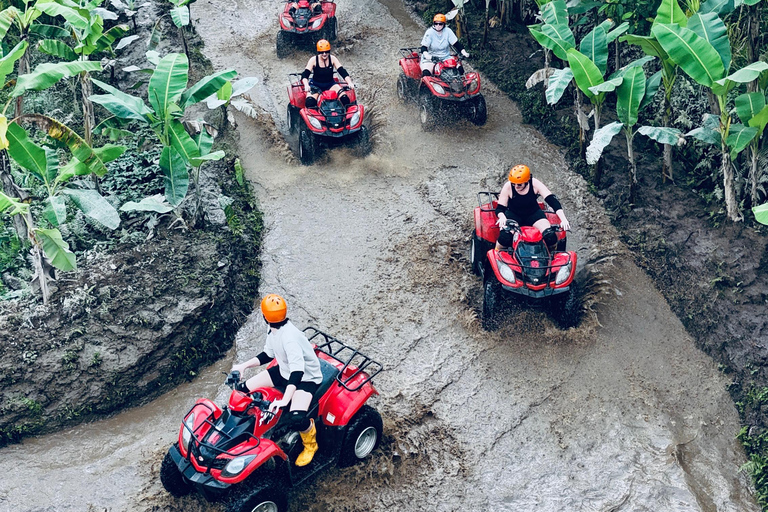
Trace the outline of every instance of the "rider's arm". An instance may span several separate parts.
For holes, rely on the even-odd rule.
[[[241,373],[247,369],[267,364],[273,360],[274,358],[267,355],[267,353],[263,351],[255,357],[245,362],[238,365],[233,365],[232,370],[240,371]]]
[[[346,70],[340,63],[337,58],[332,56],[332,63],[335,67],[340,76],[345,80],[350,87],[354,86],[353,85],[352,80],[349,74]]]
[[[456,50],[456,51],[460,53],[465,49],[463,45],[460,41],[457,40],[456,42],[452,43],[452,45]]]
[[[310,58],[307,64],[305,69],[301,75],[301,80],[305,87],[305,89],[309,89],[309,78],[313,71],[314,67],[314,58]]]

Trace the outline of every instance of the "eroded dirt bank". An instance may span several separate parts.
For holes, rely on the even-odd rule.
[[[365,466],[329,473],[309,489],[293,494],[291,511],[426,510],[562,511],[573,510],[757,511],[746,478],[737,471],[745,458],[733,438],[739,420],[713,362],[698,351],[649,279],[632,264],[605,216],[588,193],[582,179],[570,172],[556,149],[520,122],[519,112],[504,96],[488,86],[489,123],[481,129],[464,123],[428,134],[421,133],[413,106],[394,103],[397,48],[418,43],[421,32],[398,3],[340,1],[340,56],[364,93],[381,87],[378,103],[386,120],[375,154],[358,161],[339,149],[311,168],[285,163],[284,155],[265,144],[258,128],[240,118],[240,154],[266,216],[262,291],[284,293],[292,307],[290,315],[297,325],[313,325],[355,343],[386,366],[377,381],[381,397],[375,402],[385,419],[386,443]],[[594,264],[602,257],[613,257],[614,265],[603,268],[605,295],[594,319],[589,317],[581,328],[562,332],[538,312],[508,316],[497,334],[484,333],[478,326],[480,280],[471,275],[465,254],[476,191],[500,186],[505,167],[523,160],[560,195],[575,228],[570,241],[584,264]],[[179,419],[197,394],[225,396],[216,371],[230,367],[228,359],[195,382],[142,409],[72,431],[0,451],[0,461],[18,468],[2,482],[0,507],[11,509],[216,510],[198,499],[171,500],[162,490],[156,472],[165,447],[174,440]],[[277,6],[267,0],[224,4],[200,0],[192,11],[215,67],[236,67],[240,74],[264,78],[251,97],[279,120],[284,118],[286,73],[300,70],[310,54],[301,51],[281,62],[274,58],[274,24]],[[47,471],[48,481],[75,492],[32,494],[26,485],[41,468],[16,462],[54,457],[71,455],[67,473]],[[261,350],[263,328],[254,314],[238,335],[234,358],[241,360]],[[120,450],[92,451],[106,437]]]

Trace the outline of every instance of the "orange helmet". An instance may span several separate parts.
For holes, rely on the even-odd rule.
[[[445,24],[447,20],[445,15],[440,13],[436,14],[435,14],[433,18],[433,23],[436,22],[444,23]]]
[[[317,47],[317,52],[322,52],[329,51],[331,50],[331,46],[328,40],[324,39],[322,39],[317,42],[316,49]]]
[[[520,184],[527,183],[531,178],[531,173],[529,167],[525,165],[516,165],[510,169],[508,177],[509,181],[514,184]]]
[[[261,311],[268,323],[278,323],[284,321],[287,315],[287,305],[285,300],[280,296],[276,294],[269,294],[264,297],[261,302]]]

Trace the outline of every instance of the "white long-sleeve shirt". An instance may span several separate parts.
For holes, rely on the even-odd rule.
[[[318,384],[322,383],[322,374],[318,358],[304,333],[289,321],[279,329],[271,329],[267,336],[264,351],[266,355],[277,360],[281,376],[288,380],[292,372],[297,371],[303,372],[302,382],[313,382]]]

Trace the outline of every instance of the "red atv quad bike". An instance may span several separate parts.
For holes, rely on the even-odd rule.
[[[337,29],[336,6],[334,0],[319,0],[319,5],[315,10],[311,5],[316,1],[301,0],[297,1],[287,0],[283,11],[279,17],[280,28],[276,41],[276,49],[277,57],[281,59],[286,57],[290,54],[292,45],[297,43],[314,44],[322,38],[333,42],[337,37]]]
[[[226,512],[283,512],[288,509],[286,491],[307,481],[332,465],[348,466],[368,456],[379,444],[382,434],[382,420],[378,412],[365,403],[376,392],[370,380],[382,370],[381,365],[335,338],[313,328],[306,328],[306,332],[311,343],[319,343],[315,349],[320,361],[323,380],[309,408],[310,417],[315,418],[319,449],[309,466],[298,467],[293,463],[304,448],[299,433],[290,429],[282,420],[282,410],[275,415],[268,412],[270,403],[282,397],[283,389],[261,388],[247,394],[238,390],[239,372],[230,373],[226,382],[232,390],[227,407],[220,408],[210,400],[201,397],[184,417],[176,442],[171,446],[162,463],[160,473],[162,484],[171,495],[179,497],[195,490],[210,501],[225,500]]]
[[[289,75],[290,81],[288,88],[289,103],[287,109],[287,123],[290,134],[298,133],[298,152],[301,163],[305,165],[311,165],[326,146],[351,145],[356,156],[363,157],[371,152],[372,145],[368,128],[364,123],[365,107],[357,103],[355,90],[350,88],[336,74],[334,78],[347,94],[350,104],[345,107],[339,99],[335,91],[328,90],[320,94],[317,107],[308,109],[305,105],[306,95],[300,74],[294,73]]]
[[[398,61],[401,69],[397,84],[397,94],[401,101],[415,100],[418,104],[421,124],[423,129],[430,130],[436,126],[438,117],[451,112],[467,116],[472,123],[479,126],[484,125],[487,119],[487,109],[484,97],[480,91],[481,83],[479,74],[475,72],[460,73],[461,56],[454,55],[442,61],[433,56],[435,66],[434,75],[423,77],[420,65],[419,48],[400,48],[403,57]]]
[[[577,255],[575,251],[566,251],[566,233],[560,226],[560,219],[545,202],[538,202],[558,237],[556,250],[551,253],[538,228],[526,226],[521,227],[514,220],[508,220],[505,229],[513,233],[513,246],[496,252],[495,247],[500,231],[495,210],[499,194],[491,192],[479,192],[478,197],[479,206],[474,208],[474,230],[471,237],[470,259],[473,271],[483,277],[484,293],[481,319],[484,330],[492,330],[498,327],[498,317],[501,309],[502,299],[506,297],[532,305],[545,307],[558,325],[562,328],[572,327],[578,323],[580,313],[575,278]]]

